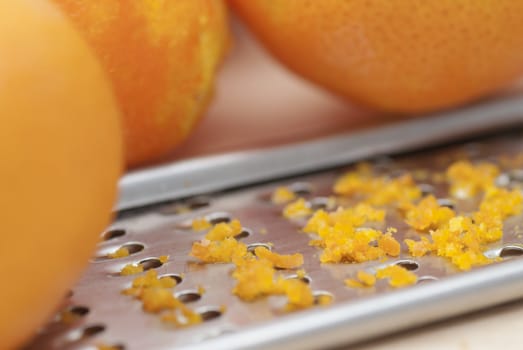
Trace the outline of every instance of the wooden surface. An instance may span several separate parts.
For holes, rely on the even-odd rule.
[[[380,339],[357,346],[350,347],[351,350],[495,350],[500,349],[504,350],[523,349],[523,301],[507,304],[465,316],[440,322],[436,324],[384,337]]]
[[[249,35],[235,25],[236,42],[219,78],[215,100],[207,116],[200,124],[193,136],[166,161],[236,150],[269,147],[297,141],[302,141],[390,121],[393,117],[380,115],[353,105],[327,93],[291,74],[277,63],[250,39]],[[391,336],[351,348],[357,350],[408,350],[431,349],[465,350],[480,349],[523,349],[523,301],[477,313]]]

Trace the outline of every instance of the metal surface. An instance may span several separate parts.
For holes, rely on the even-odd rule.
[[[122,345],[121,349],[311,349],[346,344],[518,298],[523,297],[523,260],[513,256],[523,255],[523,215],[506,220],[503,240],[492,245],[486,254],[491,257],[504,256],[503,260],[510,260],[462,273],[442,258],[430,256],[413,259],[403,249],[400,257],[383,262],[371,262],[359,264],[319,264],[317,249],[308,245],[309,237],[298,231],[305,221],[284,219],[281,215],[282,207],[269,202],[270,193],[279,185],[287,185],[301,192],[311,203],[330,194],[333,181],[341,173],[339,169],[212,195],[158,205],[123,213],[104,235],[108,239],[101,243],[96,257],[64,305],[65,309],[78,308],[78,321],[66,325],[58,319],[45,328],[30,349],[67,349],[92,348],[96,344]],[[239,218],[249,235],[241,240],[247,244],[272,243],[274,251],[284,254],[298,252],[303,254],[311,288],[317,293],[330,293],[334,298],[333,305],[288,314],[283,311],[284,297],[271,297],[251,303],[242,302],[230,293],[235,281],[230,276],[233,266],[229,264],[205,265],[188,256],[192,242],[202,238],[205,233],[191,231],[190,221],[201,216]],[[507,171],[498,181],[505,186],[519,186],[523,178],[511,171],[522,166],[523,158],[511,162],[502,157],[523,154],[522,131],[468,144],[392,158],[382,157],[372,161],[376,172],[396,176],[407,171],[411,172],[419,184],[439,198],[446,199],[446,185],[432,182],[432,174],[440,173],[453,160],[465,158],[498,162]],[[144,314],[138,301],[119,293],[129,285],[135,276],[119,277],[118,272],[124,264],[157,258],[162,255],[170,255],[169,262],[157,268],[160,275],[175,275],[184,280],[175,288],[176,295],[191,294],[187,305],[200,312],[216,317],[200,325],[178,330],[162,324],[156,315]],[[419,284],[402,290],[393,290],[382,280],[372,289],[357,290],[346,287],[342,281],[361,269],[372,270],[384,264],[393,264],[408,260],[421,280]],[[386,226],[398,227],[397,240],[417,236],[398,215],[388,215]],[[135,244],[136,253],[122,259],[108,259],[103,256],[126,244]],[[471,200],[456,200],[455,205],[457,212],[469,212],[478,202]],[[291,277],[295,271],[281,270],[279,274]],[[198,295],[199,286],[205,287],[206,293]],[[226,306],[225,312],[220,314],[221,305]]]
[[[355,160],[377,155],[396,153],[432,145],[436,145],[507,127],[523,122],[523,96],[513,95],[448,112],[410,120],[304,143],[255,151],[239,152],[180,161],[173,164],[132,172],[121,180],[121,197],[115,209],[120,210],[156,203],[167,200],[200,194],[307,172],[342,165]]]

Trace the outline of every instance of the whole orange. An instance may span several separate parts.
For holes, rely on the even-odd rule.
[[[186,138],[204,112],[212,95],[214,76],[228,46],[229,37],[225,6],[221,0],[54,0],[75,23],[89,43],[93,47],[112,81],[115,93],[124,116],[125,150],[128,166],[135,166],[156,160],[169,152]]]
[[[502,87],[523,73],[523,1],[503,0],[325,0],[318,1],[298,0],[230,0],[237,12],[271,52],[289,67],[310,80],[350,99],[382,110],[407,113],[424,112],[452,106],[477,99]]]
[[[103,229],[108,222],[116,192],[116,183],[123,166],[122,139],[118,108],[107,79],[95,56],[78,33],[58,9],[43,0],[0,1],[0,212],[1,222],[0,267],[0,349],[11,349],[20,345],[51,315],[88,262]]]

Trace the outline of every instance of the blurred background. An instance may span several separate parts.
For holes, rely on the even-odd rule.
[[[320,88],[292,73],[271,56],[235,17],[230,20],[234,41],[227,58],[217,77],[215,96],[206,115],[189,138],[164,161],[168,162],[174,160],[239,150],[277,146],[283,144],[308,140],[393,122],[408,118],[404,116],[384,115],[350,103]],[[523,93],[523,81],[506,90],[502,94]]]

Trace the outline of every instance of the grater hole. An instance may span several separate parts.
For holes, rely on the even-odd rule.
[[[418,269],[419,269],[419,265],[416,261],[410,260],[402,260],[394,263],[394,265],[399,266],[409,271],[414,271]]]
[[[251,254],[255,254],[255,249],[258,247],[263,247],[271,251],[272,251],[272,246],[266,243],[252,243],[247,246],[247,251],[253,253]]]
[[[200,312],[200,316],[201,316],[203,321],[210,321],[219,318],[223,313],[221,310],[217,309],[210,309]]]
[[[172,203],[161,209],[159,213],[163,215],[175,215],[185,213],[207,207],[210,205],[210,199],[205,196],[196,196],[198,197],[189,198],[182,202],[178,202]]]
[[[522,256],[523,254],[523,247],[518,246],[514,245],[504,246],[500,251],[499,256],[503,258],[507,258],[511,257]]]
[[[437,281],[438,279],[437,277],[431,276],[423,276],[419,278],[418,279],[416,283],[419,284],[421,284],[429,282]]]
[[[121,344],[116,344],[112,345],[104,347],[105,348],[107,348],[113,350],[124,350],[126,349],[125,345]]]
[[[418,187],[420,190],[423,196],[426,196],[434,193],[435,191],[435,187],[429,184],[419,184]]]
[[[252,233],[252,231],[246,228],[243,228],[241,232],[237,235],[233,237],[238,240],[240,239],[243,239],[249,237]]]
[[[314,303],[316,305],[324,305],[332,303],[334,297],[332,293],[325,291],[315,291],[314,293],[313,291]]]
[[[455,208],[456,205],[454,200],[447,198],[439,198],[437,201],[440,206],[445,207],[452,209],[456,209]]]
[[[207,221],[211,224],[215,225],[219,223],[229,223],[231,220],[231,215],[227,213],[223,212],[215,212],[217,213],[212,213],[206,216]]]
[[[79,317],[83,317],[87,315],[88,314],[90,310],[88,307],[82,306],[74,306],[70,308],[67,311],[75,316]]]
[[[105,241],[114,239],[120,237],[124,236],[126,233],[127,232],[123,229],[113,229],[106,231],[102,236]]]
[[[310,209],[314,210],[327,209],[332,206],[332,201],[330,198],[326,197],[317,197],[315,198],[314,198],[309,201],[309,205]]]
[[[167,275],[162,275],[158,277],[161,279],[166,278],[170,278],[174,280],[176,283],[176,285],[178,285],[182,283],[183,279],[181,275],[175,274],[165,274]]]
[[[146,249],[144,245],[140,243],[126,243],[116,248],[112,248],[109,252],[107,248],[102,251],[100,251],[93,261],[102,261],[111,260],[119,258],[124,258],[128,256],[128,255],[132,255],[140,252]],[[119,250],[127,250],[128,254],[121,256],[117,255],[115,256],[111,255],[115,253]]]
[[[68,326],[72,325],[76,323],[81,319],[88,315],[90,311],[89,307],[81,306],[70,306],[72,307],[67,307],[62,311],[58,313],[55,317],[55,321],[59,322],[60,324]]]
[[[106,327],[104,325],[100,324],[96,324],[96,325],[89,326],[83,329],[81,333],[80,339],[83,339],[92,337],[97,335],[105,331]]]
[[[304,182],[296,182],[287,187],[291,190],[291,191],[297,195],[301,196],[308,195],[312,193],[312,186],[310,183]]]
[[[190,303],[195,302],[201,299],[201,294],[196,291],[190,290],[186,291],[182,291],[178,293],[175,295],[177,299],[184,303]]]
[[[210,198],[205,196],[199,196],[197,197],[193,197],[187,200],[186,203],[187,207],[191,210],[195,210],[210,206]]]
[[[142,251],[145,247],[143,244],[139,243],[129,243],[121,246],[121,248],[125,248],[131,255]]]
[[[137,264],[140,265],[141,265],[144,271],[146,271],[152,269],[161,267],[164,264],[157,258],[149,258],[147,259],[142,260]]]
[[[301,276],[296,275],[298,274],[294,274],[286,277],[286,279],[296,279],[301,281],[307,284],[310,284],[312,280],[309,275]]]

